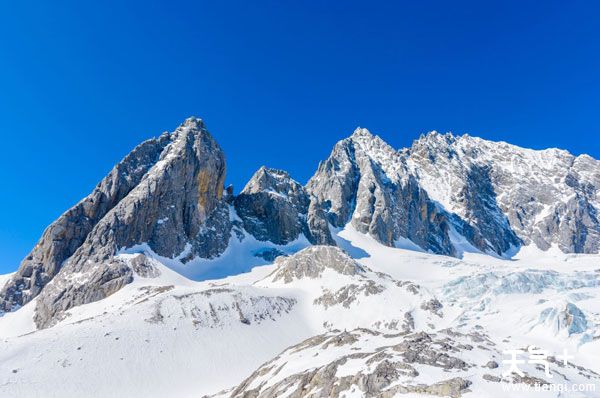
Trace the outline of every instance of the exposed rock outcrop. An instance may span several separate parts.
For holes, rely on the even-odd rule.
[[[392,398],[406,394],[458,398],[468,393],[477,394],[481,391],[502,393],[502,388],[496,383],[509,383],[531,385],[545,384],[545,368],[532,365],[520,366],[525,375],[512,374],[507,377],[495,361],[491,361],[483,368],[472,362],[475,356],[502,358],[502,353],[490,339],[475,332],[465,334],[448,329],[437,333],[383,334],[369,329],[362,328],[349,331],[334,330],[328,333],[317,335],[287,349],[271,360],[265,363],[233,389],[216,394],[212,398],[272,398],[282,396],[305,397],[309,398],[357,396],[377,398]],[[597,381],[598,375],[584,367],[571,366],[561,368],[562,376],[568,380],[573,377]]]
[[[161,323],[166,319],[190,319],[196,328],[221,328],[230,326],[237,323],[248,325],[259,323],[269,320],[274,321],[290,312],[296,303],[296,299],[276,296],[265,296],[259,295],[251,289],[241,291],[223,288],[214,288],[188,294],[167,296],[158,301],[151,317],[145,320],[152,323]]]
[[[101,299],[113,293],[132,280],[133,272],[127,264],[115,257],[119,250],[144,244],[159,255],[167,257],[182,256],[183,260],[197,256],[208,258],[218,255],[227,247],[231,229],[228,206],[222,199],[226,158],[200,119],[190,118],[175,131],[143,144],[121,162],[90,196],[70,210],[50,227],[32,254],[26,260],[11,286],[21,286],[19,279],[31,275],[31,279],[39,281],[34,290],[21,289],[27,299],[15,300],[16,294],[3,294],[5,309],[24,302],[39,294],[36,307],[35,320],[39,327],[47,326],[61,317],[62,313],[72,307]],[[30,263],[35,260],[39,271],[33,274]]]
[[[77,249],[81,246],[95,225],[139,184],[146,174],[158,161],[164,148],[172,142],[172,136],[166,133],[157,138],[151,139],[139,145],[119,163],[112,170],[96,187],[92,193],[62,215],[45,230],[41,238],[29,255],[25,258],[16,274],[0,293],[0,310],[10,311],[25,304],[38,295],[43,287],[59,272],[63,262],[73,255]]]
[[[290,257],[279,257],[276,261],[277,268],[272,275],[272,282],[281,281],[285,283],[289,283],[295,280],[306,278],[315,279],[321,277],[325,270],[330,269],[339,274],[351,276],[364,273],[365,269],[341,250],[340,248],[331,246],[312,246],[303,250]]]
[[[333,332],[316,336],[288,349],[258,369],[232,391],[218,394],[214,397],[240,398],[245,397],[268,398],[280,396],[309,397],[340,397],[351,395],[370,397],[392,397],[408,393],[457,398],[467,391],[472,382],[461,377],[451,377],[435,383],[420,383],[420,369],[435,368],[456,372],[468,370],[472,365],[456,357],[462,354],[462,345],[452,339],[436,339],[424,332],[417,333],[403,337],[399,335],[384,335],[368,329],[358,329],[351,332]],[[309,355],[313,358],[306,368],[296,365],[295,360]],[[369,340],[377,341],[377,349],[372,351],[361,344]]]
[[[402,154],[390,147],[378,137],[372,135],[365,129],[357,129],[351,137],[337,143],[328,159],[320,164],[317,172],[307,184],[307,189],[334,227],[344,227],[348,221],[360,232],[368,233],[381,242],[391,247],[402,238],[408,238],[424,249],[443,254],[455,255],[456,251],[449,238],[450,224],[448,215],[439,209],[417,182],[408,172]]]
[[[270,241],[277,244],[286,244],[296,239],[303,233],[313,244],[334,244],[325,219],[320,209],[310,205],[310,199],[303,186],[291,178],[287,172],[279,170],[261,167],[254,175],[241,192],[235,199],[235,207],[238,214],[242,219],[245,230],[251,234],[259,240]]]
[[[502,142],[493,142],[465,135],[461,136],[432,132],[417,139],[410,149],[404,151],[409,168],[432,198],[447,210],[467,220],[469,224],[481,229],[481,234],[495,251],[506,250],[510,245],[517,246],[520,241],[527,245],[532,243],[544,250],[556,245],[563,251],[569,253],[598,253],[600,246],[600,223],[598,218],[600,177],[600,162],[586,155],[574,156],[567,151],[552,149],[538,151],[522,148]]]

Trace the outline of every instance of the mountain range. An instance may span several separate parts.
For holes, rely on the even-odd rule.
[[[586,155],[576,156],[560,149],[532,150],[464,135],[430,133],[420,136],[409,148],[395,149],[362,127],[337,143],[305,186],[284,171],[261,166],[239,193],[226,186],[226,156],[201,119],[192,116],[175,130],[139,144],[83,199],[48,227],[15,273],[0,278],[0,371],[0,388],[9,396],[165,396],[276,397],[511,396],[504,386],[550,384],[548,375],[534,365],[524,365],[525,375],[503,375],[502,352],[513,343],[517,349],[531,341],[552,349],[573,348],[580,362],[562,363],[554,357],[555,379],[598,384],[600,369],[594,359],[600,352],[600,278],[600,195],[600,162]]]

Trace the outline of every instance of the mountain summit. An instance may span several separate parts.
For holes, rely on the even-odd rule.
[[[189,118],[173,132],[142,143],[121,161],[97,186],[91,194],[65,213],[47,228],[40,240],[22,263],[17,273],[4,287],[0,295],[5,310],[14,310],[37,297],[35,320],[39,326],[48,326],[71,307],[101,299],[113,293],[132,280],[133,270],[114,257],[119,250],[145,243],[157,254],[167,257],[174,257],[186,251],[186,256],[215,257],[227,247],[230,227],[228,209],[223,197],[223,185],[225,177],[225,156],[200,119]]]

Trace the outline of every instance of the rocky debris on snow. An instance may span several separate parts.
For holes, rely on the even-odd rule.
[[[393,397],[409,393],[445,397],[461,397],[475,387],[475,383],[488,383],[502,393],[499,383],[517,383],[530,385],[545,384],[543,369],[532,366],[525,369],[524,376],[514,374],[505,379],[502,375],[502,369],[488,364],[479,374],[477,368],[470,358],[493,355],[501,357],[502,352],[492,349],[488,351],[469,345],[468,341],[478,336],[448,330],[443,334],[419,332],[411,334],[383,334],[367,329],[357,329],[349,332],[334,331],[313,337],[289,348],[259,368],[235,388],[213,396],[235,398],[248,397],[259,398],[284,396],[307,397],[341,397],[351,395],[370,397]],[[584,370],[585,376],[580,375],[576,367],[567,370],[568,377],[582,379],[593,374]]]
[[[486,363],[485,367],[491,369],[497,369],[499,366],[497,362],[495,361],[490,361]]]
[[[442,303],[437,299],[433,299],[429,300],[422,303],[420,308],[422,309],[430,312],[441,317],[442,316],[441,311],[443,307]]]
[[[276,262],[277,268],[272,275],[272,282],[281,281],[287,284],[295,280],[306,278],[314,279],[321,277],[325,270],[331,270],[342,275],[346,275],[351,276],[364,273],[365,269],[340,249],[340,248],[332,246],[313,246],[304,249],[292,256],[283,258],[283,257],[278,258]]]
[[[375,295],[383,292],[386,288],[371,280],[369,280],[359,285],[355,284],[346,285],[335,292],[331,292],[326,288],[323,295],[314,300],[314,305],[321,305],[326,309],[333,306],[341,304],[343,307],[348,308],[361,296],[366,296]]]
[[[216,288],[182,295],[169,295],[159,300],[147,321],[151,323],[158,323],[188,321],[198,328],[209,328],[226,327],[235,323],[240,323],[249,325],[263,322],[267,320],[275,321],[280,317],[290,312],[296,303],[296,299],[277,296],[264,296],[252,291],[240,291],[224,288]]]

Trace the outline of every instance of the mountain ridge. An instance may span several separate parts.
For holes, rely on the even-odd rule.
[[[600,249],[600,223],[597,216],[599,205],[597,189],[600,185],[600,162],[586,155],[574,156],[566,151],[553,149],[537,151],[469,136],[431,132],[416,139],[411,147],[396,150],[378,136],[360,127],[348,137],[339,141],[304,187],[284,171],[261,167],[237,196],[224,188],[226,164],[224,154],[201,120],[192,116],[175,130],[144,142],[127,155],[91,193],[49,226],[34,249],[0,293],[3,311],[14,311],[45,291],[38,303],[38,326],[49,326],[71,307],[107,297],[131,281],[133,270],[111,258],[121,249],[146,243],[159,256],[180,259],[183,264],[197,257],[209,259],[220,256],[228,246],[231,239],[243,240],[246,235],[278,245],[285,245],[303,236],[312,244],[336,245],[331,230],[350,223],[360,232],[368,234],[387,246],[394,246],[405,239],[432,253],[461,257],[465,248],[499,256],[511,256],[523,245],[533,244],[544,250],[556,245],[564,252],[598,253]],[[88,272],[90,280],[73,289],[68,274]],[[50,287],[46,287],[57,275],[61,276]]]
[[[571,157],[560,151],[535,152],[468,138],[431,134],[409,149],[397,150],[364,128],[339,141],[305,186],[296,181],[286,171],[260,166],[237,196],[225,185],[226,157],[200,118],[189,118],[175,130],[140,144],[101,181],[95,190],[52,224],[16,273],[0,278],[0,382],[0,393],[9,396],[114,397],[208,396],[212,397],[353,396],[522,396],[505,391],[505,386],[525,387],[556,382],[600,385],[600,319],[596,213],[600,180],[599,161]],[[501,365],[504,351],[533,344],[558,354],[567,347],[576,357],[564,364],[549,356],[550,374],[534,364],[523,364],[523,375],[505,373]]]

